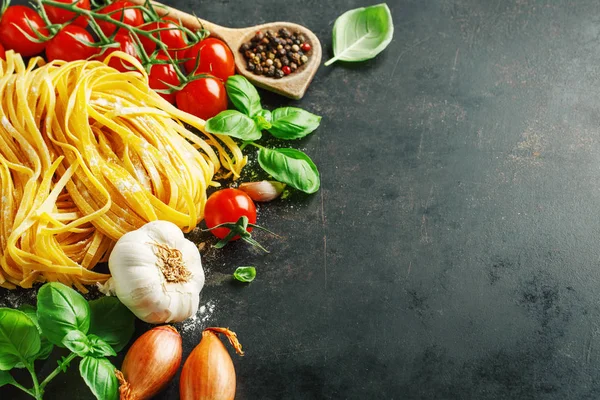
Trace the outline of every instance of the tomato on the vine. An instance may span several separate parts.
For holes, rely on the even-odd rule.
[[[138,9],[129,7],[134,7],[137,5],[125,0],[119,0],[101,9],[98,13],[109,15],[111,19],[122,22],[130,26],[136,27],[142,25],[144,21],[142,12]],[[98,25],[104,34],[108,36],[112,35],[117,29],[116,25],[108,21],[97,20]],[[122,32],[121,28],[119,28],[118,32]]]
[[[140,28],[147,32],[160,29],[161,31],[152,33],[152,36],[162,41],[167,46],[169,55],[174,58],[183,58],[183,53],[188,50],[182,50],[187,46],[186,39],[186,34],[178,26],[178,22],[169,17],[166,17],[160,21],[150,22],[141,26]],[[156,49],[156,43],[144,36],[139,35],[139,37],[144,49],[148,55],[152,54]],[[181,53],[182,57],[177,57]]]
[[[210,37],[201,41],[190,48],[187,53],[185,65],[188,72],[192,72],[196,74],[203,73],[210,74],[224,81],[229,77],[235,74],[235,66],[234,57],[228,46],[222,41],[218,39]],[[198,65],[195,71],[193,70],[197,62]]]
[[[225,86],[221,80],[213,77],[207,76],[192,81],[186,84],[184,88],[176,94],[176,104],[179,109],[206,120],[227,109],[227,96]]]
[[[173,65],[169,63],[165,64],[155,64],[151,66],[149,73],[149,85],[153,90],[170,89],[165,83],[175,86],[179,86],[180,82],[179,78],[176,73]],[[175,104],[176,93],[174,92],[167,94],[158,92],[159,95],[172,104]],[[163,61],[167,61],[168,57],[160,53],[156,58]]]
[[[247,216],[249,223],[256,224],[256,208],[254,203],[250,197],[244,192],[238,189],[227,188],[217,191],[210,195],[206,203],[204,213],[204,217],[206,224],[209,229],[224,223],[236,223],[241,216]],[[214,235],[221,239],[225,238],[230,231],[228,228],[218,228],[210,230]],[[248,226],[247,231],[249,232],[253,229]],[[236,236],[231,240],[236,240],[240,236]]]
[[[31,40],[20,31],[22,30],[33,38],[37,37],[32,28],[36,30],[44,36],[48,37],[48,31],[43,20],[36,11],[28,7],[20,5],[14,5],[7,8],[2,16],[0,20],[0,41],[7,51],[11,49],[25,57],[33,56],[42,52],[46,46],[46,42],[35,42]]]
[[[5,50],[1,43],[0,46],[0,58],[6,60],[5,51]]]
[[[85,15],[81,15],[76,18],[77,14],[75,12],[67,10],[55,6],[43,5],[44,9],[47,15],[49,20],[54,24],[62,24],[77,18],[71,23],[80,26],[84,28],[88,25],[88,21]],[[86,10],[90,10],[91,8],[90,0],[78,0],[76,4],[78,8]],[[71,4],[74,2],[71,0],[54,0],[61,3]]]
[[[119,48],[115,47],[109,48],[102,54],[97,57],[101,60],[104,60],[107,56],[116,51],[121,51],[126,53],[134,57],[139,60],[139,54],[138,56],[134,40],[131,36],[128,31],[118,31],[114,38],[114,42],[119,43]],[[122,72],[130,71],[131,64],[116,57],[112,57],[108,64],[108,65]]]
[[[68,61],[81,60],[87,59],[98,53],[98,48],[89,46],[83,42],[94,43],[92,35],[80,26],[71,24],[62,28],[48,43],[46,47],[46,55],[48,62],[56,59]]]

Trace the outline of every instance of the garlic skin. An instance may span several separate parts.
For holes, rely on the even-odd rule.
[[[146,322],[156,324],[182,321],[197,313],[199,303],[199,294],[204,285],[205,278],[199,251],[195,244],[185,238],[180,228],[168,221],[151,221],[137,230],[126,233],[116,243],[109,258],[108,264],[112,276],[104,287],[102,291],[114,294],[140,319]]]

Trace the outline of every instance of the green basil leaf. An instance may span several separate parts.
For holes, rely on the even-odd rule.
[[[261,111],[260,97],[255,87],[244,77],[240,75],[233,75],[227,79],[226,85],[226,89],[228,96],[236,108],[243,113],[250,117],[253,117]]]
[[[220,113],[216,116],[207,120],[205,127],[206,131],[210,133],[225,135],[241,139],[247,141],[253,141],[261,138],[262,134],[254,121],[249,117],[235,110],[227,110]]]
[[[251,282],[255,279],[256,275],[256,268],[252,266],[241,266],[236,269],[233,275],[233,277],[237,280],[241,282],[245,282],[246,283]]]
[[[41,343],[40,350],[34,359],[39,359],[43,360],[48,358],[52,351],[54,346],[49,341],[43,334],[40,326],[39,325],[36,308],[34,306],[27,304],[23,304],[18,309],[27,315],[33,322],[36,326],[40,335]]]
[[[266,129],[274,136],[281,139],[296,139],[304,137],[314,131],[320,124],[321,117],[296,107],[286,107],[275,109],[272,113],[271,127]]]
[[[62,339],[72,330],[78,330],[86,334],[88,331],[90,323],[90,310],[88,302],[79,293],[63,284],[56,282],[43,284],[38,293],[37,306],[37,313],[40,326],[44,335],[48,338],[50,342],[60,347],[63,347]]]
[[[363,61],[373,58],[387,47],[392,40],[394,28],[391,13],[387,5],[384,3],[372,6],[350,10],[341,15],[336,21],[333,28],[333,49],[334,57],[324,64],[327,66],[338,60],[347,61]]]
[[[119,385],[115,373],[115,366],[105,358],[96,358],[88,356],[82,359],[79,366],[80,374],[94,395],[99,400],[119,400],[119,395],[118,389]]]
[[[135,315],[115,297],[111,296],[107,296],[99,299],[90,301],[91,319],[89,333],[97,336],[112,346],[116,352],[121,351],[127,344],[130,340],[134,332],[135,326]]]
[[[4,371],[0,370],[0,387],[10,384],[16,383],[16,382],[12,376],[8,371]]]
[[[287,184],[294,188],[310,194],[316,192],[320,186],[320,182],[319,173],[316,166],[308,156],[299,150],[288,148],[275,149],[261,148],[258,155],[258,162],[263,169],[277,180]]]
[[[91,349],[89,354],[94,357],[113,356],[118,355],[111,345],[102,339],[95,335],[91,334],[88,337]]]
[[[64,337],[62,341],[63,347],[65,347],[82,358],[89,354],[91,350],[91,346],[90,342],[88,338],[85,334],[80,331],[76,330],[72,330]]]
[[[0,308],[0,370],[10,370],[19,363],[24,363],[33,360],[40,350],[41,342],[39,333],[33,321],[24,313],[18,310],[6,308]]]

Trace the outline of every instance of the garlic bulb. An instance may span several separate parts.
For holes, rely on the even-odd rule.
[[[199,295],[205,280],[198,248],[190,241],[185,238],[180,228],[168,221],[153,221],[146,224],[139,229],[125,234],[117,241],[110,255],[108,264],[112,277],[101,290],[108,294],[114,294],[140,319],[146,322],[156,324],[182,321],[196,313],[199,305]]]

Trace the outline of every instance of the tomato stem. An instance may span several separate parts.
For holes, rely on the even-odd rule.
[[[258,242],[252,238],[251,233],[247,231],[248,227],[259,229],[269,233],[279,238],[280,236],[265,228],[255,224],[249,223],[248,216],[242,216],[234,223],[223,223],[201,231],[206,232],[219,228],[225,228],[230,229],[230,232],[222,239],[217,242],[213,247],[218,249],[222,248],[234,238],[234,237],[239,235],[241,239],[255,247],[260,249],[267,253],[270,252]]]
[[[98,13],[93,11],[80,8],[73,4],[63,3],[51,0],[38,0],[39,4],[43,5],[44,4],[56,7],[70,11],[80,15],[84,15],[90,18],[90,20],[99,20],[108,22],[135,34],[143,36],[155,43],[166,55],[173,66],[178,77],[182,83],[186,83],[190,81],[190,78],[184,74],[168,52],[168,48],[161,40],[156,38],[150,33],[136,27],[126,24],[122,21],[111,18],[110,14],[126,9],[139,8],[144,6],[138,6],[126,7],[107,14]],[[136,37],[137,41],[139,42],[139,37]]]

